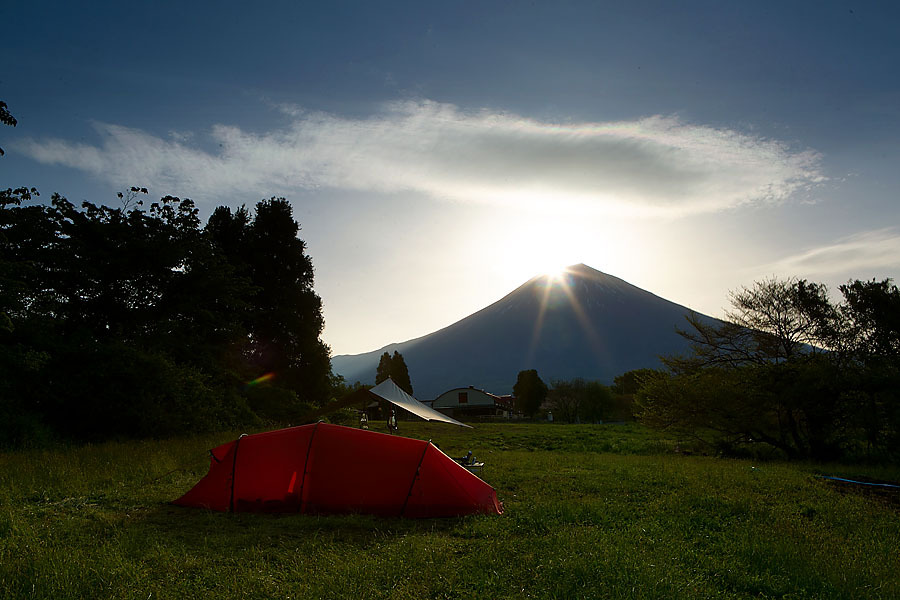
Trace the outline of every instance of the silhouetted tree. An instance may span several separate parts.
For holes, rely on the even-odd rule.
[[[266,373],[274,373],[273,385],[291,390],[296,398],[297,408],[289,413],[299,416],[312,407],[329,399],[331,390],[329,348],[319,339],[324,323],[320,298],[313,290],[313,267],[304,241],[297,237],[301,226],[293,219],[291,205],[283,198],[273,198],[257,203],[253,218],[243,206],[234,212],[222,206],[212,213],[205,229],[220,253],[225,256],[237,274],[247,277],[253,290],[249,299],[252,309],[244,313],[244,326],[249,333],[241,351],[253,377]]]
[[[392,361],[391,356],[388,352],[384,352],[380,358],[376,371],[375,384],[379,384],[391,377],[392,371]]]
[[[399,387],[409,394],[414,394],[408,369],[402,354],[395,350],[392,356],[388,352],[384,352],[380,358],[376,373],[375,381],[376,385],[390,378]]]
[[[900,334],[900,293],[890,281],[852,282],[840,287],[845,300],[836,306],[829,301],[824,285],[799,280],[767,280],[732,295],[733,310],[727,314],[730,321],[716,326],[693,315],[688,318],[693,329],[681,333],[693,343],[690,356],[665,358],[670,373],[659,372],[644,378],[638,397],[641,419],[649,425],[673,429],[722,449],[762,442],[780,450],[790,457],[835,458],[841,454],[858,452],[863,442],[869,455],[896,455],[900,436]]]
[[[5,101],[0,101],[0,122],[8,126],[16,127],[17,121],[9,111],[8,106]],[[0,156],[4,155],[5,153],[1,147],[0,150]]]
[[[623,395],[634,395],[639,390],[645,380],[656,372],[652,369],[637,369],[628,371],[618,376],[614,377],[614,382],[612,391],[616,394]]]
[[[403,357],[396,349],[391,359],[391,377],[395,384],[409,394],[413,395],[413,389],[407,366]]]
[[[324,323],[321,300],[313,288],[313,267],[310,257],[305,253],[306,243],[298,237],[299,225],[293,218],[291,205],[282,197],[258,202],[247,240],[247,260],[252,284],[258,288],[253,298],[254,307],[249,348],[252,362],[257,364],[262,372],[274,372],[285,387],[294,390],[302,402],[317,404],[327,398],[329,386],[328,375],[330,369],[329,348],[319,339]]]
[[[547,399],[554,413],[554,419],[570,422],[581,422],[594,423],[609,419],[607,415],[612,407],[612,393],[608,387],[596,381],[587,381],[581,378],[577,378],[569,381],[558,380],[553,382],[552,387],[548,392]]]
[[[226,265],[211,260],[207,245],[199,231],[193,203],[168,196],[148,209],[114,209],[85,202],[80,210],[58,194],[53,196],[51,204],[0,209],[4,265],[11,265],[17,281],[6,300],[12,329],[1,341],[7,359],[0,368],[7,398],[13,398],[20,413],[34,417],[24,424],[39,422],[59,434],[91,439],[115,435],[162,435],[194,429],[208,429],[232,423],[242,411],[240,399],[229,395],[220,382],[224,371],[217,359],[219,348],[241,334],[233,319],[242,288]],[[8,430],[7,442],[14,443],[23,433]]]
[[[516,398],[517,409],[529,418],[533,417],[537,413],[548,394],[548,388],[538,375],[535,369],[521,371],[518,373],[517,380],[513,388],[513,392]]]
[[[115,435],[154,436],[256,423],[248,402],[266,419],[288,422],[312,403],[327,400],[332,384],[327,347],[318,339],[322,327],[321,302],[312,289],[312,267],[287,204],[281,199],[260,202],[252,222],[245,211],[216,210],[207,229],[201,229],[193,202],[168,196],[146,208],[134,199],[146,189],[133,187],[119,209],[86,202],[79,208],[57,194],[48,205],[19,206],[31,191],[23,189],[6,192],[0,200],[0,380],[0,445],[19,444],[48,434],[92,440]],[[243,385],[265,373],[276,374],[269,383]]]

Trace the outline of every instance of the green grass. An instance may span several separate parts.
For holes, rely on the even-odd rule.
[[[155,442],[133,442],[0,454],[0,598],[681,598],[900,598],[900,509],[888,498],[851,492],[812,476],[819,472],[898,479],[899,469],[807,464],[765,463],[673,454],[673,444],[635,425],[613,426],[526,424],[485,424],[469,431],[442,425],[402,422],[401,434],[435,441],[453,457],[470,450],[487,463],[483,477],[496,488],[507,510],[503,516],[429,520],[382,519],[365,516],[324,517],[222,514],[167,505],[207,472],[207,449],[236,436],[228,434]]]

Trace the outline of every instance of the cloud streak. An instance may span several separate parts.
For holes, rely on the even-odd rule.
[[[885,271],[896,272],[900,265],[900,232],[895,228],[884,228],[876,230],[861,232],[843,238],[832,244],[821,246],[783,259],[771,265],[774,272],[792,274],[804,277],[813,276],[841,276],[866,277],[875,271]]]
[[[95,123],[101,142],[95,146],[55,139],[20,142],[18,150],[40,162],[77,168],[118,185],[138,183],[168,190],[184,190],[197,199],[238,192],[290,194],[294,191],[322,188],[359,191],[416,192],[438,199],[587,214],[680,215],[718,211],[750,204],[782,202],[798,191],[825,181],[816,151],[794,149],[785,143],[731,130],[687,123],[673,117],[652,117],[631,121],[559,125],[492,111],[465,112],[452,105],[424,101],[389,104],[379,113],[361,120],[283,106],[290,123],[281,129],[255,135],[236,126],[215,125],[210,132],[215,150],[202,149],[193,136],[183,134],[161,137],[118,125]]]

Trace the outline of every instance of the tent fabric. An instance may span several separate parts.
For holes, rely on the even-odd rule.
[[[473,514],[501,514],[503,509],[494,489],[441,451],[430,442],[323,423],[318,423],[242,437],[211,450],[209,473],[173,504],[182,506],[201,507],[217,511],[334,514],[358,513],[416,518],[459,516]]]
[[[425,405],[396,385],[390,378],[367,391],[385,400],[410,412],[427,421],[438,421],[457,425],[470,428],[470,426],[449,417]]]

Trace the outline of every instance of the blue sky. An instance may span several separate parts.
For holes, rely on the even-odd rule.
[[[291,200],[316,267],[316,287],[325,304],[325,338],[336,354],[362,352],[431,332],[488,305],[535,274],[581,261],[672,300],[718,317],[727,305],[729,291],[766,276],[797,276],[836,285],[852,278],[897,277],[900,267],[900,43],[900,9],[894,3],[778,2],[570,2],[314,3],[21,2],[4,2],[0,93],[20,125],[0,131],[2,186],[36,185],[46,200],[55,190],[73,200],[116,203],[116,192],[134,184],[196,200],[204,216],[220,203],[235,206],[279,194]]]

